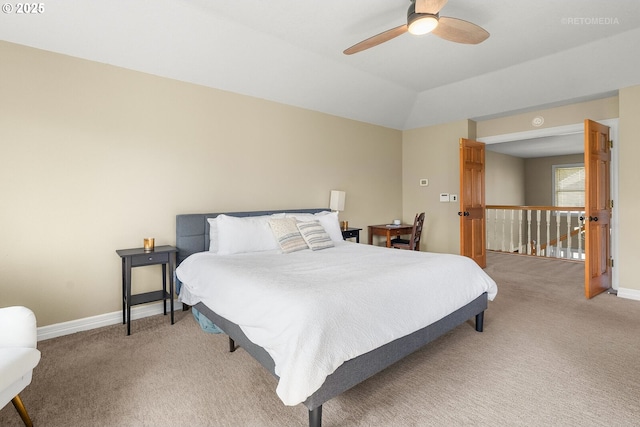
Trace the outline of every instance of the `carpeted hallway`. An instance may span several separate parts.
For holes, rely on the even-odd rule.
[[[603,294],[586,301],[583,291],[583,264],[489,252],[487,272],[496,280],[500,292],[485,314],[485,333],[476,333],[471,323],[462,325],[416,353],[324,405],[323,427],[352,426],[640,426],[640,302]],[[118,325],[39,342],[43,358],[34,372],[33,382],[21,395],[36,427],[80,426],[253,426],[258,427],[307,426],[307,410],[304,406],[285,407],[275,394],[276,380],[242,350],[229,354],[226,336],[204,334],[188,312],[177,312],[175,326],[161,315],[134,321],[131,336],[126,336],[124,326]],[[21,426],[21,420],[11,404],[0,410],[0,426]]]

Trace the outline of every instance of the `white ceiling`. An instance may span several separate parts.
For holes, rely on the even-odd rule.
[[[0,12],[0,39],[12,42],[296,106],[397,129],[408,129],[469,118],[478,119],[539,107],[597,98],[623,87],[640,84],[640,56],[636,52],[640,39],[640,0],[547,0],[527,1],[501,0],[449,0],[440,14],[472,21],[492,33],[489,39],[478,45],[463,45],[443,40],[433,35],[417,36],[406,34],[372,49],[347,57],[342,50],[379,32],[404,24],[410,0],[90,0],[43,1],[44,13],[32,15]]]
[[[578,154],[584,153],[584,133],[573,133],[520,140],[489,144],[485,145],[487,150],[522,158],[532,158]]]

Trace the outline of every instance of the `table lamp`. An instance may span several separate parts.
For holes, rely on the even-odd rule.
[[[346,192],[337,190],[332,190],[330,197],[330,209],[333,211],[344,211]]]

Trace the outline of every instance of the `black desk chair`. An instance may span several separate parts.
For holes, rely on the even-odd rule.
[[[423,212],[421,213],[417,213],[415,217],[411,236],[409,240],[399,238],[395,238],[391,240],[391,247],[398,249],[413,250],[420,251],[420,241],[425,217],[425,213]]]

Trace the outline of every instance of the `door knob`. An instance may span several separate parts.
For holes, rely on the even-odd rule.
[[[584,221],[585,219],[585,217],[584,216],[580,216],[579,219],[580,221]]]
[[[590,221],[598,222],[596,221],[598,221],[598,217],[597,216],[595,217],[591,217],[590,215],[589,220]]]
[[[458,212],[458,215],[461,216],[468,216],[470,215],[469,212],[465,211],[466,212]]]

